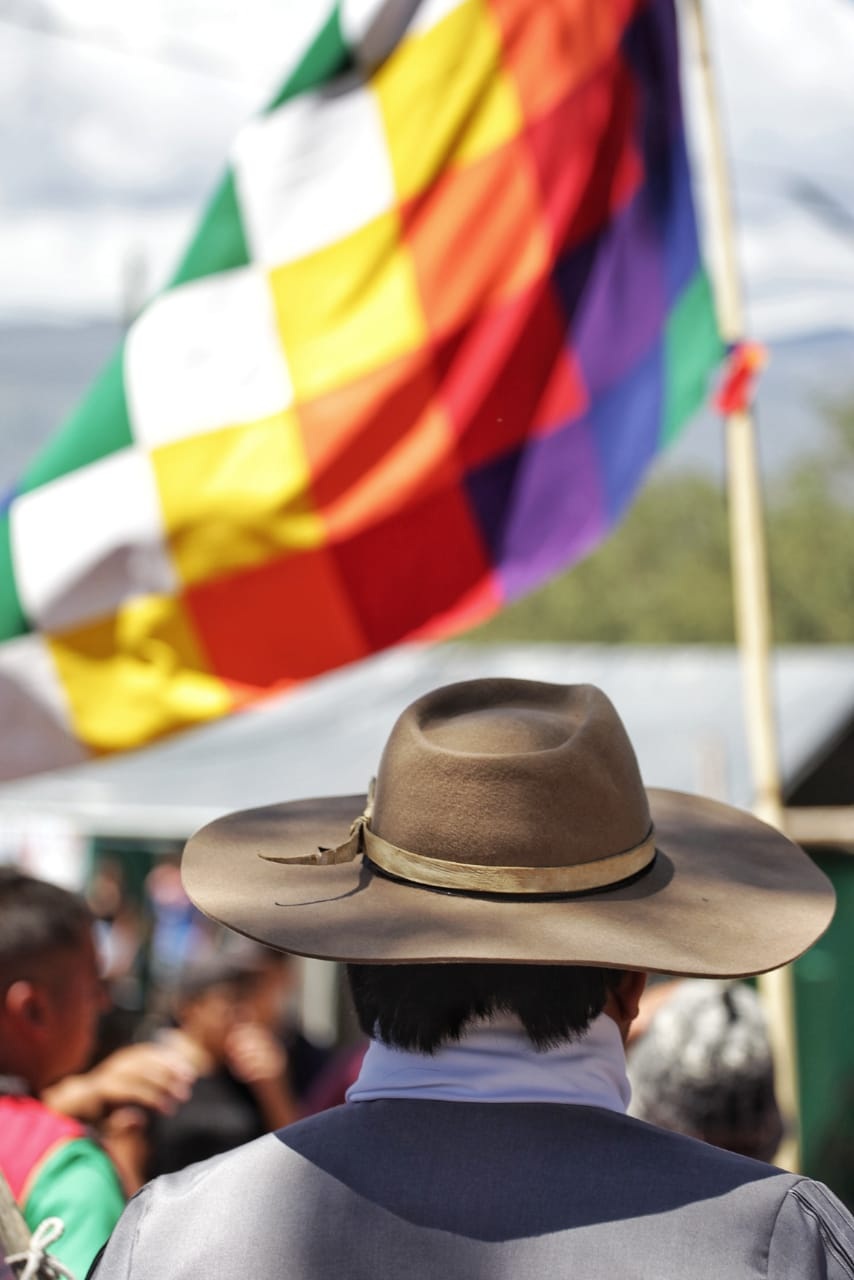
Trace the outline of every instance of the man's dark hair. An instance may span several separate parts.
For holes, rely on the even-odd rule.
[[[13,867],[0,866],[0,982],[14,980],[19,970],[46,953],[78,947],[91,925],[91,914],[85,902],[78,896],[56,885],[34,878]]]
[[[604,1007],[609,993],[623,978],[622,970],[577,966],[504,964],[449,964],[347,965],[347,973],[359,1024],[366,1035],[377,1037],[390,1046],[431,1054],[445,1044],[457,1040],[472,1020],[502,1013],[517,1016],[533,1045],[542,1050],[579,1038]]]

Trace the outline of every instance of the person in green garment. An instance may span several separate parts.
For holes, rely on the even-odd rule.
[[[63,1235],[50,1246],[51,1253],[80,1280],[124,1209],[125,1197],[117,1172],[105,1150],[82,1122],[45,1104],[40,1095],[52,1085],[88,1066],[105,997],[93,941],[91,915],[81,899],[57,886],[35,879],[12,867],[0,867],[0,1168],[16,1199],[31,1233],[47,1218],[60,1218]]]

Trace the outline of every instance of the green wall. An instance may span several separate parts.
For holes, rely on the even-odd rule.
[[[795,988],[800,1086],[803,1168],[806,1173],[823,1181],[854,1210],[854,1018],[852,1012],[854,957],[854,856],[836,853],[818,853],[814,858],[833,882],[838,898],[835,917],[825,936],[795,965]]]

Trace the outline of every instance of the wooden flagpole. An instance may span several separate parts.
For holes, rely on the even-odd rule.
[[[763,511],[754,416],[750,407],[727,415],[725,422],[731,557],[736,635],[741,661],[746,731],[754,792],[754,811],[761,818],[782,830],[784,826],[770,657],[772,633]],[[711,265],[721,335],[728,344],[745,339],[745,312],[737,256],[731,192],[702,0],[690,0],[709,151],[707,209],[715,257]],[[795,1171],[800,1164],[797,1063],[792,972],[789,967],[761,977],[759,983],[769,1019],[779,1103],[787,1125],[787,1134],[776,1161]]]

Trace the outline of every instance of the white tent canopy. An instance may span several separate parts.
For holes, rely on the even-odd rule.
[[[516,676],[563,683],[592,682],[602,687],[616,704],[634,741],[646,783],[705,793],[748,808],[753,800],[743,720],[741,676],[737,652],[728,648],[533,645],[491,648],[456,644],[427,647],[407,646],[310,682],[290,695],[140,751],[0,786],[0,829],[29,820],[64,821],[80,834],[184,838],[199,825],[231,810],[306,796],[362,791],[374,772],[386,737],[400,710],[419,694],[443,683],[489,675]],[[854,648],[827,646],[778,650],[774,664],[783,774],[790,782],[840,732],[854,709]]]

